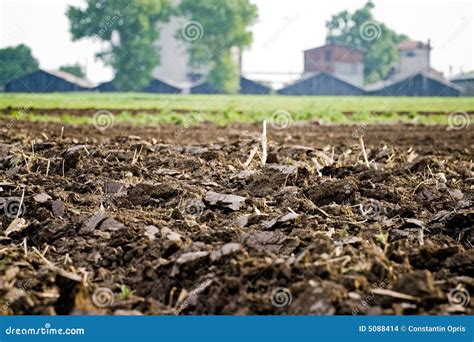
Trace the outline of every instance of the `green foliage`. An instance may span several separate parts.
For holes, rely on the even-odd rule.
[[[38,69],[38,62],[32,55],[30,48],[22,44],[17,46],[0,49],[0,86],[2,86],[9,81],[13,79],[34,71]]]
[[[384,23],[378,22],[374,19],[372,12],[374,5],[370,0],[361,8],[352,13],[347,11],[343,11],[333,16],[326,24],[328,32],[326,38],[327,43],[343,43],[355,48],[360,48],[365,50],[365,68],[364,73],[366,83],[371,83],[384,78],[388,75],[392,67],[398,56],[396,45],[402,41],[407,39],[407,36],[398,34],[386,26]]]
[[[130,289],[127,285],[121,284],[120,287],[119,299],[124,300],[130,298],[134,293],[134,291]]]
[[[159,56],[153,43],[159,38],[158,23],[167,21],[172,13],[172,7],[169,0],[88,0],[86,9],[70,6],[67,11],[70,22],[70,29],[74,41],[86,37],[94,37],[106,43],[103,51],[96,55],[106,64],[112,66],[115,71],[114,83],[122,90],[135,90],[146,86],[150,81],[153,68],[159,64]]]
[[[85,72],[82,66],[78,64],[73,65],[61,66],[59,70],[62,71],[69,73],[78,77],[83,78],[86,76]]]
[[[239,89],[239,71],[235,61],[232,57],[232,51],[240,51],[252,43],[252,34],[247,28],[257,20],[257,7],[246,0],[234,0],[230,1],[214,0],[182,0],[180,6],[181,14],[190,20],[189,27],[185,24],[182,31],[178,33],[180,38],[188,44],[192,65],[199,66],[210,66],[208,80],[212,87],[226,93],[236,93]],[[195,24],[194,29],[198,31],[198,36],[190,38],[187,33],[186,28],[191,28],[191,24]]]
[[[232,58],[230,51],[222,51],[219,55],[215,56],[211,65],[211,68],[207,76],[207,80],[213,87],[226,93],[238,93],[240,86],[239,77],[240,79],[239,71]]]
[[[389,237],[388,233],[384,232],[381,232],[381,233],[374,235],[374,237],[375,241],[379,242],[384,245],[384,246],[388,244],[388,237]]]

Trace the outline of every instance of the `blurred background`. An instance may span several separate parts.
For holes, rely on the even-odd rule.
[[[313,95],[355,95],[381,92],[384,86],[379,81],[396,82],[419,71],[427,72],[422,78],[423,82],[438,82],[443,88],[452,85],[448,80],[465,87],[446,90],[449,95],[471,94],[466,88],[472,87],[473,53],[473,3],[469,1],[344,1],[324,3],[305,0],[285,1],[252,0],[223,2],[215,1],[120,1],[51,0],[47,1],[15,0],[1,0],[0,49],[1,84],[3,88],[10,81],[39,68],[52,73],[62,71],[61,78],[67,79],[65,72],[76,76],[87,82],[73,81],[79,86],[97,91],[121,90],[125,91],[231,93],[241,92],[264,93],[282,89],[282,93]],[[348,83],[351,89],[315,89],[314,80],[310,86],[294,84],[319,72],[326,73]],[[383,95],[397,95],[390,89]],[[157,85],[150,83],[153,79],[163,82]],[[28,91],[24,85],[15,91]],[[28,49],[11,51],[20,46]],[[30,91],[41,92],[38,88],[32,87]],[[437,90],[431,95],[443,95]]]

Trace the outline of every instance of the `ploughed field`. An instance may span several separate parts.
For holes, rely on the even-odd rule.
[[[275,314],[292,315],[315,314],[473,314],[474,274],[474,210],[473,129],[468,126],[460,130],[443,127],[404,124],[357,126],[324,125],[317,122],[295,123],[282,131],[268,125],[268,153],[265,167],[261,162],[261,124],[233,124],[221,128],[209,123],[190,127],[167,125],[156,128],[118,124],[101,131],[90,125],[76,126],[18,121],[0,132],[0,307],[3,314]],[[358,137],[363,136],[369,166],[365,161]]]

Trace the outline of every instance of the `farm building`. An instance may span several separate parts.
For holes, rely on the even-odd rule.
[[[268,87],[259,83],[244,77],[240,75],[240,89],[239,94],[268,94],[272,90]],[[222,93],[211,86],[207,81],[201,81],[194,84],[190,89],[190,94],[215,94]]]
[[[386,80],[374,83],[365,87],[367,95],[384,96],[460,96],[464,89],[450,82],[443,78],[426,71],[420,71],[414,73],[402,75],[396,75]]]
[[[268,94],[271,90],[270,88],[262,84],[244,77],[240,75],[240,94]]]
[[[156,93],[173,94],[177,94],[182,93],[182,88],[175,84],[169,81],[165,81],[165,80],[155,77],[150,81],[149,85],[142,90],[143,92]]]
[[[139,91],[154,93],[177,94],[182,93],[182,88],[167,81],[162,80],[155,77],[150,82],[148,86],[140,90],[136,90]],[[108,81],[110,82],[105,82],[100,84],[94,88],[95,91],[104,92],[114,92],[121,91],[117,87],[112,81]]]
[[[308,96],[312,95],[331,96],[347,96],[364,95],[364,91],[361,87],[346,80],[344,80],[333,74],[325,72],[316,72],[307,75],[293,83],[279,90],[278,93],[284,95],[301,95]]]
[[[199,34],[200,31],[198,26],[191,25],[188,29],[187,26],[189,19],[177,16],[173,16],[168,22],[159,24],[160,28],[160,34],[158,39],[154,44],[159,52],[160,56],[160,63],[153,69],[152,76],[159,77],[163,77],[178,83],[193,82],[197,80],[195,77],[200,77],[208,73],[208,68],[204,66],[198,67],[191,65],[190,60],[190,56],[186,44],[181,39],[177,37],[176,32],[189,29],[191,30],[196,29],[195,33]],[[178,0],[173,0],[173,3],[178,4]]]
[[[114,92],[118,91],[118,90],[114,84],[113,81],[107,81],[109,82],[105,82],[101,83],[92,89],[95,91],[100,92]]]
[[[203,80],[202,80],[195,83],[190,87],[189,92],[192,94],[216,94],[223,93],[213,88],[207,81]]]
[[[169,80],[178,84],[182,84],[190,82],[193,83],[208,75],[210,67],[205,65],[198,66],[191,64],[190,55],[186,42],[176,34],[178,32],[187,40],[193,41],[201,38],[205,31],[201,24],[191,20],[184,16],[173,16],[170,20],[165,23],[158,24],[160,28],[160,34],[158,40],[153,43],[160,55],[160,63],[154,69],[152,73],[153,76]],[[234,63],[239,70],[241,63],[241,50],[235,47],[231,49],[231,55]],[[178,6],[180,0],[172,0],[171,2]]]
[[[430,54],[432,49],[430,40],[425,43],[420,41],[406,40],[397,45],[398,57],[397,63],[394,66],[390,77],[397,75],[404,75],[413,74],[421,71],[425,71],[437,77],[444,78],[443,73],[431,67],[431,58]]]
[[[10,81],[5,86],[5,92],[30,92],[34,93],[49,92],[59,92],[82,91],[89,90],[94,86],[89,82],[69,73],[61,71],[48,71],[40,69]]]
[[[318,72],[324,72],[333,74],[339,78],[360,86],[363,85],[364,79],[364,51],[359,49],[352,48],[342,44],[331,43],[320,47],[310,49],[304,51],[304,76]]]
[[[430,39],[426,44],[420,41],[409,40],[405,40],[397,45],[398,57],[398,61],[395,67],[395,74],[407,74],[414,73],[420,71],[428,71],[430,68],[430,54],[432,49]]]
[[[451,82],[455,84],[464,88],[464,93],[461,95],[466,96],[474,96],[474,72],[470,72],[472,73],[469,73],[458,75],[451,79]]]

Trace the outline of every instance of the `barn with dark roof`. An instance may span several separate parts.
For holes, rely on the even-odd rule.
[[[178,94],[182,93],[183,89],[177,84],[172,83],[171,81],[160,79],[156,77],[155,77],[150,81],[149,85],[142,89],[143,92],[155,93],[174,94]]]
[[[100,92],[117,92],[118,90],[113,81],[107,81],[109,82],[105,82],[101,83],[92,89],[95,91]]]
[[[271,90],[271,88],[260,83],[249,79],[242,76],[240,76],[240,94],[261,94],[259,95],[269,94]]]
[[[451,82],[463,88],[464,88],[463,96],[474,96],[474,72],[458,75],[451,79]]]
[[[31,93],[54,92],[61,92],[82,91],[91,90],[94,86],[88,81],[66,72],[60,71],[49,71],[38,69],[38,70],[7,82],[4,88],[5,92],[24,92]]]
[[[309,96],[313,95],[318,96],[351,96],[364,95],[364,91],[363,88],[347,80],[340,78],[333,74],[325,72],[315,72],[307,75],[291,84],[288,85],[278,91],[279,94],[286,95],[296,95]]]
[[[224,93],[220,91],[219,91],[210,85],[207,81],[203,80],[202,80],[195,83],[190,87],[189,92],[192,94],[215,94]]]
[[[368,84],[365,88],[367,95],[384,96],[460,96],[464,89],[442,78],[427,71],[420,71],[411,74],[399,75],[394,76],[386,80],[369,85]]]
[[[240,76],[240,89],[239,94],[252,94],[259,95],[270,94],[271,88],[242,76]],[[191,86],[190,91],[191,94],[217,94],[224,93],[215,89],[206,81],[200,81]]]
[[[141,89],[136,89],[136,91],[140,91],[152,93],[178,94],[182,92],[182,88],[177,85],[172,83],[173,82],[162,80],[164,79],[159,79],[155,77],[150,82],[145,88]],[[121,91],[113,81],[109,81],[107,82],[103,82],[93,89],[99,92],[114,92]]]

